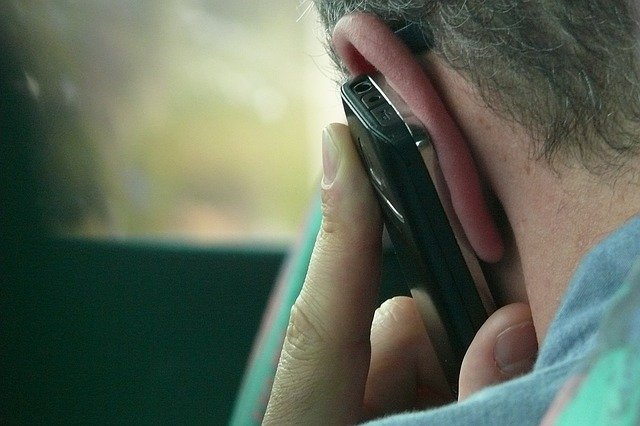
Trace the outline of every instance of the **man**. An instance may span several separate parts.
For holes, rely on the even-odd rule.
[[[466,355],[461,371],[459,402],[439,408],[419,411],[446,401],[442,378],[411,299],[391,299],[374,313],[380,254],[380,215],[346,127],[332,124],[323,134],[323,223],[303,290],[295,303],[264,423],[333,424],[350,423],[410,410],[414,412],[386,418],[380,423],[486,424],[538,423],[566,379],[594,347],[594,334],[603,312],[640,251],[640,195],[639,185],[640,87],[636,17],[631,3],[619,0],[533,2],[512,0],[392,1],[316,1],[338,61],[351,74],[380,72],[430,132],[456,213],[476,254],[487,263],[493,293],[503,308],[493,314],[478,333]],[[414,55],[391,29],[410,24],[420,27],[430,50]],[[541,346],[534,369],[526,374],[536,357],[537,343]]]

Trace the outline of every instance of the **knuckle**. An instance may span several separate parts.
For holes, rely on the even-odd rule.
[[[375,311],[374,320],[374,325],[381,327],[385,327],[394,329],[399,326],[403,326],[409,324],[413,325],[421,319],[418,318],[416,322],[416,310],[413,299],[405,296],[397,296],[383,302]]]
[[[296,360],[308,362],[315,359],[324,346],[327,340],[325,331],[319,326],[318,321],[313,318],[298,300],[292,307],[283,347],[283,351],[286,356]]]
[[[321,230],[324,234],[331,234],[335,233],[339,225],[336,215],[334,204],[335,202],[334,200],[335,196],[330,192],[332,191],[323,190],[321,196],[322,221]]]

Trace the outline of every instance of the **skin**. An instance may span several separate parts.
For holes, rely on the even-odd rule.
[[[460,400],[486,386],[507,380],[530,369],[571,276],[584,252],[640,210],[637,176],[629,174],[621,176],[614,183],[594,176],[579,166],[564,163],[550,167],[545,161],[531,159],[532,142],[523,129],[499,117],[486,107],[466,80],[435,56],[417,58],[411,55],[386,27],[371,16],[359,14],[342,18],[334,33],[335,48],[353,73],[380,71],[431,133],[457,216],[478,256],[492,262],[490,274],[492,290],[503,307],[492,315],[477,334],[463,361],[460,379]],[[293,308],[264,424],[351,424],[361,420],[403,410],[436,406],[448,400],[443,378],[413,302],[406,298],[391,299],[376,310],[377,285],[380,274],[381,242],[381,215],[345,125],[330,125],[323,134],[324,181],[322,185],[323,221],[305,284]],[[630,162],[630,170],[640,170],[637,159]],[[489,204],[485,200],[485,192],[497,202]]]

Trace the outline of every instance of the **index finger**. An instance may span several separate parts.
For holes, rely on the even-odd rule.
[[[376,303],[381,259],[381,217],[370,185],[345,125],[331,125],[323,133],[323,163],[325,172],[322,187],[323,219],[303,288],[291,311],[291,316],[264,422],[278,424],[353,423],[359,419],[370,358],[370,329]]]

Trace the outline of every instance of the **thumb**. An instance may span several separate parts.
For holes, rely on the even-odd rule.
[[[531,369],[537,356],[538,344],[529,306],[523,303],[515,303],[502,307],[490,316],[477,333],[466,353],[461,367],[459,387],[459,399],[462,400],[479,390],[487,386],[511,379],[527,372]]]

